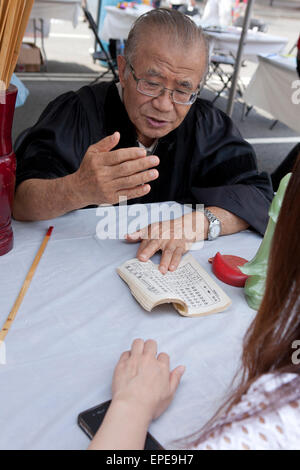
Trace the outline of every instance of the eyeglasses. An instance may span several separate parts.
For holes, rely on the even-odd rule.
[[[141,79],[136,76],[133,68],[131,64],[129,64],[130,69],[133,77],[136,83],[136,88],[138,92],[145,95],[153,97],[158,97],[163,94],[164,90],[169,90],[172,101],[177,104],[190,105],[194,103],[196,99],[199,92],[199,88],[193,93],[187,93],[183,91],[179,90],[172,90],[162,86],[161,84],[144,79]]]

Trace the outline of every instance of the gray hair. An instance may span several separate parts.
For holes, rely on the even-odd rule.
[[[138,50],[138,46],[142,38],[147,35],[147,30],[158,29],[165,34],[171,37],[173,42],[186,49],[198,43],[203,52],[206,61],[205,66],[205,71],[200,84],[200,88],[204,83],[208,68],[208,46],[206,38],[201,28],[197,26],[193,20],[176,10],[171,10],[160,8],[150,11],[140,16],[134,23],[129,33],[128,38],[125,44],[124,54],[127,65],[127,69],[129,73],[128,64],[132,63]]]

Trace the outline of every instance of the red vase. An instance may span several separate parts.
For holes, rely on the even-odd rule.
[[[11,84],[6,91],[2,92],[0,90],[0,255],[3,255],[11,250],[13,246],[13,233],[11,225],[11,218],[13,201],[15,184],[16,166],[16,159],[12,147],[11,133],[17,93],[17,88]]]

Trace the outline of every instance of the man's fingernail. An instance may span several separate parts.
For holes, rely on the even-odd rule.
[[[159,163],[159,159],[156,157],[150,157],[150,163],[156,165],[154,164],[158,164]]]
[[[175,265],[170,265],[169,269],[172,270],[174,270],[176,268]]]
[[[145,260],[147,259],[147,256],[143,254],[142,253],[139,257],[140,259]]]

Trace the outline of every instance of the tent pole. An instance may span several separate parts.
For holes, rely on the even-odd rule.
[[[239,75],[243,55],[243,51],[246,40],[246,37],[250,22],[251,18],[253,5],[255,0],[248,0],[241,35],[237,54],[233,76],[230,89],[226,113],[231,117],[233,110],[234,103]]]
[[[98,0],[97,11],[96,17],[97,31],[99,31],[100,19],[101,10],[101,6],[102,0]],[[95,37],[94,46],[94,50],[96,53],[97,49],[97,42]]]

